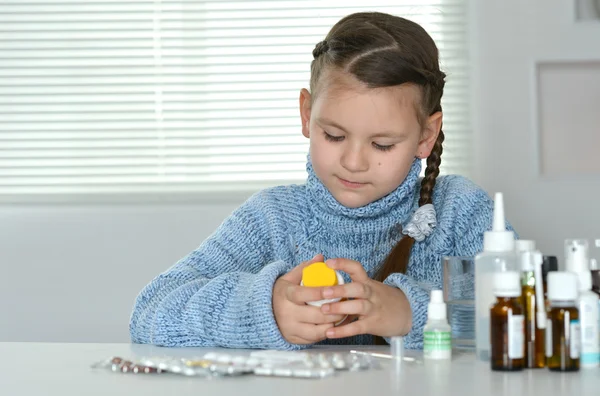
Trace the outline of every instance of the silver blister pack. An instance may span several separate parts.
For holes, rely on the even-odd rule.
[[[104,367],[116,372],[129,373],[167,373],[195,377],[208,377],[212,376],[225,377],[248,375],[307,378],[322,378],[334,375],[336,371],[354,371],[378,368],[377,362],[369,356],[353,354],[346,352],[326,352],[316,353],[266,350],[252,352],[248,354],[218,352],[210,352],[198,358],[146,357],[136,362],[118,357],[114,357],[93,365],[93,367]]]

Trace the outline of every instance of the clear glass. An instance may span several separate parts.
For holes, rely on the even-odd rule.
[[[448,321],[451,327],[453,347],[459,349],[475,349],[475,273],[474,258],[469,256],[446,256],[442,258],[443,276],[443,285],[444,299],[447,306],[448,314]]]

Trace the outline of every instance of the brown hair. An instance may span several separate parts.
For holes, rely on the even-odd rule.
[[[438,50],[433,40],[421,26],[407,19],[382,13],[370,12],[351,14],[335,24],[323,41],[317,44],[313,52],[310,87],[314,97],[318,87],[319,78],[326,68],[335,68],[351,74],[370,88],[390,87],[408,83],[420,86],[422,95],[417,111],[421,126],[427,117],[441,110],[441,99],[445,82],[445,74],[440,70]],[[373,278],[381,282],[392,273],[406,273],[411,250],[415,240],[411,237],[405,236],[396,244]],[[432,203],[432,196],[440,166],[444,135],[441,129],[432,151],[428,158],[424,177],[421,183],[419,206]]]

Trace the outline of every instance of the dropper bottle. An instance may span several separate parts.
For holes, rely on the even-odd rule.
[[[430,300],[428,307],[428,319],[424,329],[424,342],[423,347],[425,359],[438,360],[446,360],[451,358],[451,328],[447,320],[447,313],[446,304],[444,303],[442,290],[432,290]]]
[[[493,286],[494,273],[508,271],[519,271],[515,249],[515,237],[513,232],[506,229],[503,199],[502,193],[495,193],[493,224],[492,230],[484,232],[484,244],[483,251],[475,257],[475,299],[476,331],[476,353],[478,358],[485,361],[490,361],[490,308],[495,301]]]

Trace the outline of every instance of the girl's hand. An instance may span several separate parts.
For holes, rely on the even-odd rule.
[[[296,344],[311,344],[327,339],[325,332],[345,317],[342,315],[323,314],[319,307],[310,306],[305,303],[324,299],[322,293],[324,288],[300,287],[303,268],[315,262],[323,261],[323,256],[319,254],[309,261],[303,263],[296,267],[276,281],[273,288],[272,302],[275,319],[282,335],[288,342]]]
[[[330,268],[346,272],[352,278],[352,282],[347,284],[324,288],[321,294],[326,298],[351,298],[353,299],[322,305],[321,310],[324,315],[348,315],[358,319],[337,327],[331,327],[326,330],[326,338],[340,338],[363,334],[369,334],[384,337],[389,337],[408,334],[412,325],[412,315],[409,302],[402,291],[369,278],[361,264],[352,260],[339,258],[326,261]]]

